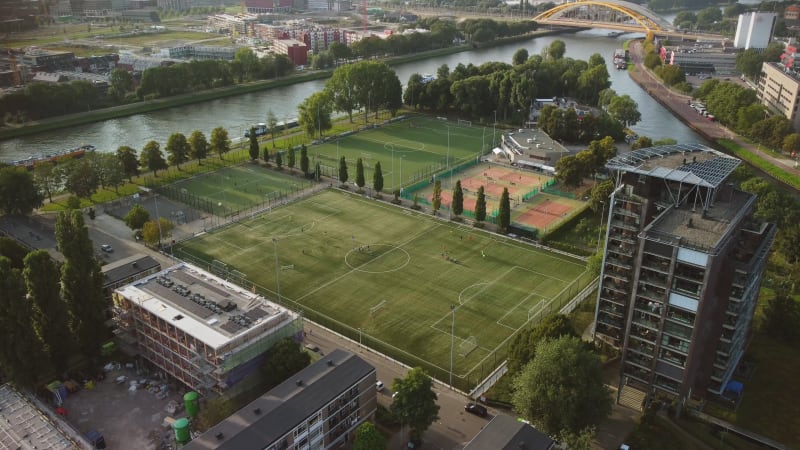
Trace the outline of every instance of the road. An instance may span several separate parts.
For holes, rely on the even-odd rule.
[[[787,158],[777,158],[766,152],[762,152],[760,146],[751,144],[743,138],[716,121],[710,121],[696,112],[689,105],[692,99],[691,95],[686,95],[673,91],[667,87],[649,70],[643,64],[644,59],[642,46],[640,40],[630,43],[630,52],[632,60],[636,66],[635,70],[628,72],[632,79],[663,105],[672,111],[674,115],[696,131],[711,141],[715,141],[719,139],[726,139],[732,141],[751,153],[790,173],[800,176],[800,171],[795,166],[795,161]]]
[[[440,419],[432,425],[423,438],[424,448],[447,450],[461,450],[491,419],[497,412],[490,408],[488,417],[483,418],[469,414],[464,411],[464,404],[469,401],[467,397],[458,391],[452,390],[445,384],[435,381],[434,389],[438,396],[439,413]],[[384,382],[386,386],[383,391],[378,393],[378,403],[388,409],[392,401],[391,380],[405,376],[408,368],[351,340],[333,333],[310,322],[306,321],[305,325],[307,342],[318,346],[324,355],[337,348],[354,352],[377,368],[377,378]],[[388,445],[389,450],[405,448],[408,430],[406,429],[392,436]]]

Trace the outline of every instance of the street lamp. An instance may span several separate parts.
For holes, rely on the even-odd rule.
[[[402,194],[403,176],[402,178],[402,163],[404,155],[401,155],[400,158],[400,185],[399,189],[401,194]]]
[[[359,336],[359,346],[363,345],[362,344],[362,328],[360,327],[358,328]]]
[[[456,306],[451,304],[451,313],[452,317],[451,324],[451,338],[450,361],[450,374],[449,383],[452,391],[453,385],[453,363],[454,341],[454,323]]]
[[[276,271],[276,282],[277,288],[278,304],[281,304],[280,281],[280,269],[278,255],[278,241],[277,237],[272,239],[274,246],[275,259]]]

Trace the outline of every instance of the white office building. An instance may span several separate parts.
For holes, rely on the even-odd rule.
[[[768,45],[773,34],[777,18],[777,14],[773,13],[751,12],[753,13],[740,14],[734,41],[734,47],[745,49],[765,49]]]

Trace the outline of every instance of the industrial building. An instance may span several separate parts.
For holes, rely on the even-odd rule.
[[[604,207],[609,210],[606,240],[595,319],[595,338],[622,351],[621,370],[617,400],[634,392],[640,400],[639,409],[656,395],[678,400],[681,405],[687,400],[724,395],[744,353],[768,255],[776,230],[773,224],[759,222],[753,216],[756,196],[735,189],[726,180],[740,164],[740,160],[699,144],[661,146],[637,150],[614,157],[605,165],[615,179],[615,189]]]
[[[21,393],[6,383],[0,386],[0,449],[28,449],[71,450],[78,448],[85,448],[89,445],[74,430],[68,429],[65,423],[57,423],[47,416],[33,403]]]
[[[790,121],[795,129],[800,129],[800,118],[798,114],[798,108],[800,101],[800,72],[779,63],[762,63],[762,73],[757,90],[757,96],[761,104],[765,105],[769,110],[783,115]],[[785,63],[794,66],[793,58]]]
[[[736,32],[734,40],[734,47],[742,49],[766,49],[772,37],[777,19],[777,14],[773,13],[754,12],[739,15]]]
[[[185,446],[184,450],[250,450],[298,448],[325,449],[339,448],[344,444],[353,441],[355,429],[362,423],[374,417],[377,408],[376,369],[355,354],[342,350],[335,350],[254,401]]]
[[[190,264],[182,263],[117,289],[113,294],[114,314],[118,334],[124,343],[133,345],[142,356],[163,372],[199,392],[223,391],[258,369],[264,359],[265,352],[281,339],[302,333],[301,317],[286,308]]]

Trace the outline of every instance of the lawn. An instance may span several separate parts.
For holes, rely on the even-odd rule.
[[[341,156],[345,156],[348,166],[349,182],[355,182],[357,158],[362,158],[364,164],[366,187],[373,187],[373,169],[376,163],[380,161],[384,182],[384,192],[390,193],[402,183],[408,185],[416,181],[429,178],[436,172],[463,161],[475,159],[491,144],[492,130],[476,126],[460,126],[457,121],[436,119],[423,116],[412,116],[405,120],[360,132],[319,145],[310,147],[308,151],[310,159],[318,158],[320,164],[332,168],[334,175],[338,170],[338,161]]]
[[[797,376],[800,371],[800,353],[796,346],[784,343],[757,332],[747,351],[746,358],[755,361],[756,365],[751,381],[743,380],[745,386],[741,405],[736,412],[711,404],[706,407],[705,412],[778,441],[794,448],[800,447],[800,404],[798,400]]]
[[[220,169],[216,171],[189,178],[160,188],[163,193],[171,198],[181,201],[195,208],[211,212],[217,215],[226,216],[238,211],[258,205],[268,205],[289,193],[308,187],[311,182],[255,164],[244,164]]]
[[[451,330],[454,326],[454,383],[463,388],[476,383],[504,359],[506,340],[533,317],[553,312],[590,281],[583,262],[536,248],[521,243],[344,192],[330,190],[185,242],[175,249],[175,255],[214,271],[220,266],[212,260],[224,261],[229,272],[239,276],[241,283],[304,312],[306,316],[407,363],[422,365],[441,379],[446,379],[450,368]],[[277,293],[276,260],[279,266],[280,294]]]

